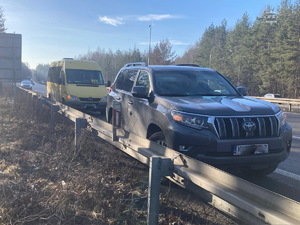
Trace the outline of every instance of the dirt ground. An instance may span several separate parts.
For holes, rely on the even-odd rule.
[[[26,224],[30,225],[53,224],[88,224],[141,225],[146,224],[147,214],[148,168],[86,130],[80,139],[80,148],[77,152],[74,147],[74,123],[62,116],[57,115],[54,126],[50,126],[50,109],[45,105],[39,106],[39,110],[33,110],[31,105],[21,98],[14,104],[12,97],[2,96],[0,100],[0,224]],[[196,225],[203,224],[210,225],[237,224],[237,222],[227,217],[199,199],[165,180],[162,185],[162,191],[160,199],[159,225]]]

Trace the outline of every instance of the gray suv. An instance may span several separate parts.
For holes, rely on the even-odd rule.
[[[215,70],[186,65],[178,66],[149,66],[144,63],[131,63],[124,66],[119,72],[111,88],[108,98],[106,113],[107,121],[112,122],[113,101],[121,103],[122,117],[121,126],[125,131],[133,133],[212,165],[223,168],[237,168],[248,174],[255,175],[266,175],[273,172],[277,168],[278,164],[287,158],[291,149],[292,135],[292,129],[286,122],[285,115],[278,106],[268,102],[244,96],[247,90],[243,87],[235,88],[226,78]]]

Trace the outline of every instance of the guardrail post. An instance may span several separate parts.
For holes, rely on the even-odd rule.
[[[290,102],[289,107],[289,112],[293,111],[292,110],[292,104]]]
[[[24,90],[25,98],[25,105],[24,106],[26,110],[29,110],[30,106],[30,99],[31,101],[30,97],[31,99],[30,93],[29,93],[25,91]]]
[[[87,120],[84,118],[76,118],[75,123],[75,148],[77,152],[79,145],[79,139],[81,135],[83,127],[84,128],[86,128],[87,124]]]
[[[39,117],[41,113],[43,105],[44,105],[44,99],[40,98],[37,99],[36,107],[36,111],[37,117]]]
[[[55,123],[55,118],[56,114],[59,109],[59,106],[55,105],[51,105],[50,116],[51,116],[50,119],[50,127],[54,127]]]
[[[122,116],[121,109],[121,103],[117,101],[114,100],[113,103],[112,120],[113,130],[112,135],[112,139],[113,141],[117,141],[117,134],[116,131],[118,130],[116,129],[121,127],[121,120]]]
[[[159,204],[160,186],[161,178],[165,176],[169,176],[173,174],[173,164],[171,159],[169,158],[155,157],[151,157],[150,159],[149,174],[149,178],[148,199],[148,205],[147,224],[150,225],[158,225]]]
[[[34,114],[38,113],[37,112],[38,104],[37,106],[38,102],[38,96],[37,95],[33,95],[32,98],[32,113]]]

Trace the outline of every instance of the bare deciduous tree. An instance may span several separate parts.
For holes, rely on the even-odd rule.
[[[171,42],[167,39],[165,39],[156,44],[151,54],[150,60],[150,64],[157,65],[169,65],[174,64],[176,56],[174,51],[172,51],[172,46]]]

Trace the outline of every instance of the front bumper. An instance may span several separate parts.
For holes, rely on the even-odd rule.
[[[73,108],[80,109],[87,109],[103,111],[107,108],[106,107],[107,103],[105,102],[81,102],[69,101],[65,101],[64,104],[69,106]]]
[[[166,132],[167,144],[172,148],[180,151],[192,157],[209,164],[216,166],[237,166],[277,164],[283,161],[288,157],[291,146],[292,138],[292,129],[287,123],[281,131],[280,136],[276,137],[264,138],[233,139],[220,140],[214,133],[209,130],[196,130],[175,123],[171,125]],[[269,148],[269,153],[263,154],[254,154],[235,156],[233,153],[234,147],[238,145],[253,145],[256,144],[268,144]]]

